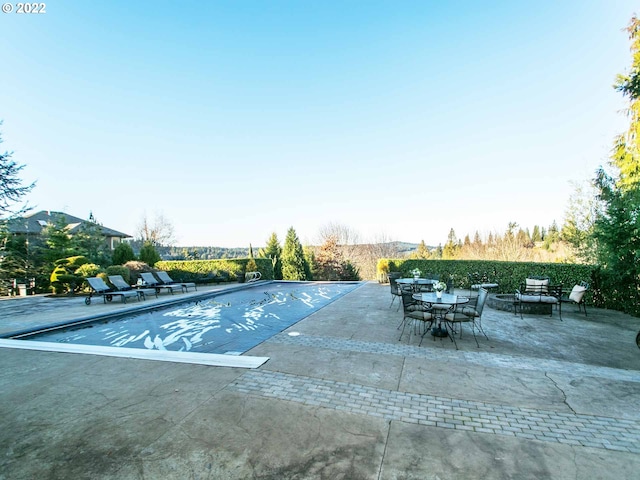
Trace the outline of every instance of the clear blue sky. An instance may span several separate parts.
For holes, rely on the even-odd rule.
[[[563,221],[574,182],[585,182],[608,157],[614,136],[626,128],[623,97],[612,88],[616,75],[630,67],[629,40],[624,29],[638,5],[628,0],[450,1],[226,1],[205,2],[123,1],[46,1],[46,15],[0,14],[0,113],[3,150],[12,150],[26,182],[38,180],[27,200],[38,209],[61,211],[87,219],[90,212],[104,225],[133,235],[145,213],[151,220],[159,213],[173,224],[179,245],[262,246],[274,231],[282,241],[291,225],[304,243],[315,243],[320,228],[331,222],[349,226],[365,241],[386,239],[432,244],[444,243],[451,228],[459,235],[504,231],[511,220],[527,228]]]

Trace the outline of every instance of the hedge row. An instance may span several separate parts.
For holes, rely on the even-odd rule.
[[[173,261],[159,261],[153,266],[157,269],[167,271],[172,278],[177,281],[205,281],[213,277],[222,276],[226,276],[231,281],[235,281],[239,275],[244,276],[247,270],[247,264],[251,261],[255,262],[256,270],[261,273],[261,278],[267,280],[274,279],[273,268],[271,259],[257,258],[253,259],[247,258],[242,259],[225,259],[203,260]]]

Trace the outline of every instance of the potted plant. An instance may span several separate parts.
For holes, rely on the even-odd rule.
[[[441,298],[442,297],[442,293],[447,287],[446,283],[441,281],[437,281],[439,282],[434,283],[432,288],[436,293],[437,298]]]

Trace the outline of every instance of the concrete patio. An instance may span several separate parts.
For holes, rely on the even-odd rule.
[[[634,343],[640,320],[614,311],[588,309],[588,317],[565,305],[562,321],[557,317],[525,315],[523,319],[510,313],[485,308],[482,322],[490,340],[478,335],[479,349],[466,325],[456,351],[449,338],[439,339],[399,337],[397,326],[402,316],[390,302],[389,286],[368,283],[246,353],[271,359],[260,368],[251,370],[97,356],[0,348],[0,479],[294,479],[619,479],[640,477],[640,351]],[[137,307],[137,302],[85,305],[81,298],[63,299],[40,296],[0,300],[0,333],[99,313]],[[166,302],[171,296],[164,295],[145,304]],[[201,289],[195,295],[224,286]]]

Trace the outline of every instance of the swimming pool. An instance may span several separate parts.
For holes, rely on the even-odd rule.
[[[86,324],[23,336],[22,340],[154,350],[240,355],[360,286],[361,282],[272,282],[246,289],[219,293],[207,297],[120,318],[104,320],[99,319]]]

